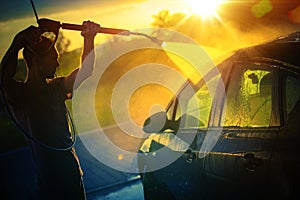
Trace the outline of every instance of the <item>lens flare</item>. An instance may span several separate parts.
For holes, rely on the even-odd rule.
[[[205,18],[212,17],[216,17],[218,16],[217,11],[220,5],[226,1],[224,0],[185,0],[190,6],[190,7],[192,11],[193,12],[200,15],[201,17]]]
[[[271,11],[272,11],[273,7],[271,2],[268,0],[261,0],[261,1],[254,5],[251,10],[252,10],[253,15],[258,18],[260,18],[264,16]]]

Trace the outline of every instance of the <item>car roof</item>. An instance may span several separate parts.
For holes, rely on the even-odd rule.
[[[294,32],[287,35],[281,36],[273,40],[267,42],[237,50],[230,55],[230,56],[220,63],[217,66],[219,70],[226,69],[228,66],[228,62],[243,61],[251,61],[258,62],[263,61],[267,62],[271,64],[278,63],[283,63],[279,67],[289,71],[298,76],[300,76],[300,32]],[[179,92],[175,95],[177,96],[186,86],[191,84],[190,79],[183,84],[183,86],[178,90]],[[210,72],[214,73],[219,73],[219,71],[215,71],[214,67]],[[195,86],[199,87],[199,82]],[[166,107],[168,108],[171,104]]]
[[[295,32],[293,33],[279,37],[274,40],[257,45],[252,46],[237,50],[233,55],[225,60],[245,60],[249,59],[251,60],[255,59],[259,60],[274,61],[284,64],[285,68],[290,68],[287,69],[295,72],[300,73],[300,32]]]

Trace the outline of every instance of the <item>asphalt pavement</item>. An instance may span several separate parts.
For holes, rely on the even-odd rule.
[[[89,152],[84,146],[78,138],[75,147],[80,160],[81,165],[84,172],[84,182],[88,200],[93,200],[104,199],[115,200],[119,199],[126,200],[143,200],[143,189],[140,178],[137,174],[127,173],[113,169],[103,164],[96,159]],[[28,146],[16,150],[0,154],[0,166],[1,174],[0,189],[1,199],[19,200],[27,199],[31,199],[32,197],[34,181],[34,175],[31,152]]]

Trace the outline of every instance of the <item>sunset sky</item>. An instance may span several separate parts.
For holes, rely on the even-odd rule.
[[[105,27],[113,27],[127,29],[131,30],[150,27],[153,20],[153,15],[164,9],[170,10],[171,13],[178,12],[182,12],[188,15],[194,14],[198,15],[209,8],[208,5],[203,5],[195,0],[34,0],[38,12],[39,18],[47,18],[60,21],[61,22],[81,24],[83,20],[91,20],[99,23]],[[300,14],[300,1],[296,0],[246,0],[242,1],[232,0],[223,1],[221,6],[210,17],[217,19],[220,24],[212,26],[209,19],[203,16],[197,23],[202,23],[203,27],[215,28],[217,30],[220,25],[235,29],[233,37],[238,41],[248,39],[258,40],[257,33],[262,36],[259,40],[271,39],[275,36],[285,34],[295,30],[299,30]],[[16,33],[30,25],[36,25],[35,17],[29,0],[11,0],[2,2],[0,18],[0,58],[4,54]],[[71,49],[77,48],[81,46],[81,42],[80,33],[75,31],[63,31],[64,35],[71,40]],[[96,42],[101,42],[106,36],[97,36]],[[214,35],[210,35],[209,41],[214,37],[220,37],[220,33]],[[195,27],[199,27],[196,23]]]
[[[80,24],[85,20],[91,20],[101,24],[104,27],[113,27],[133,30],[139,28],[146,28],[150,27],[152,19],[152,15],[157,13],[164,8],[174,12],[186,12],[188,8],[186,4],[182,4],[182,0],[151,0],[149,1],[143,0],[64,0],[34,0],[39,18],[47,18],[60,21],[60,22]],[[2,57],[16,33],[30,25],[37,25],[34,14],[29,0],[25,0],[21,1],[17,0],[11,0],[9,1],[5,1],[3,6],[1,6],[0,23],[0,57]],[[71,48],[76,48],[81,46],[81,42],[80,33],[76,31],[64,31],[65,36],[71,39]],[[101,36],[96,36],[98,41],[102,39]],[[108,37],[106,35],[102,37]]]

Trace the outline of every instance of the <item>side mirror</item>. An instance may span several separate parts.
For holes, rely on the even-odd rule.
[[[143,127],[144,132],[149,133],[158,133],[163,131],[167,129],[170,129],[176,132],[178,129],[180,124],[180,120],[176,121],[172,121],[168,119],[166,113],[164,112],[159,112],[152,115],[148,118],[145,121]]]
[[[168,121],[167,116],[165,112],[159,112],[152,115],[148,118],[145,121],[143,127],[144,132],[149,133],[158,133],[162,131],[164,129],[165,125],[167,122]]]

